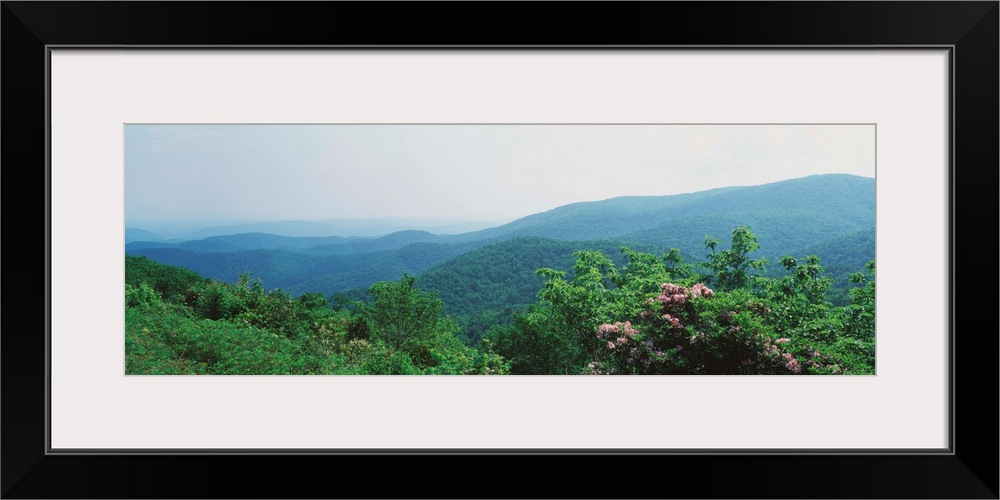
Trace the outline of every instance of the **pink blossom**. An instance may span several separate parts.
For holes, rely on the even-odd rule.
[[[670,323],[675,327],[679,327],[680,323],[678,319],[666,313],[662,315],[662,318]]]
[[[634,329],[629,321],[626,321],[625,326],[624,324],[624,329],[626,336],[630,337],[639,332],[635,329]]]
[[[623,337],[619,337],[616,341],[618,345],[623,345],[627,343],[627,339]]]
[[[609,341],[608,341],[606,346],[607,346],[608,349],[614,349],[615,345],[613,342]]]
[[[775,343],[782,344],[789,342],[791,340],[788,338],[780,338],[776,340]]]
[[[598,338],[603,338],[607,336],[619,333],[620,330],[618,326],[605,323],[600,325],[598,331]]]
[[[785,354],[784,357],[789,360],[785,365],[787,369],[795,373],[801,373],[801,367],[799,361],[793,357],[789,354]]]
[[[714,292],[702,283],[698,283],[692,287],[690,292],[692,297],[710,297],[714,295]]]

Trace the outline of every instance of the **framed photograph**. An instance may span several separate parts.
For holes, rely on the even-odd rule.
[[[876,124],[426,124],[129,124],[124,125],[125,375],[745,375],[875,375]],[[344,62],[328,58],[312,64],[337,66]],[[674,63],[658,57],[643,65]],[[378,64],[395,64],[376,54]]]
[[[958,289],[996,297],[969,264],[994,261],[958,252],[957,217],[996,218],[998,2],[910,3],[652,3],[564,8],[563,14],[598,23],[638,23],[607,41],[564,23],[527,24],[524,40],[494,29],[444,25],[434,13],[523,21],[523,7],[296,3],[118,3],[4,2],[4,165],[17,192],[45,193],[44,200],[8,196],[8,219],[25,225],[6,247],[11,255],[44,263],[45,277],[8,278],[12,289],[37,281],[38,292],[8,299],[8,321],[31,310],[37,325],[9,324],[4,340],[4,496],[295,497],[304,494],[281,479],[311,460],[380,489],[350,496],[414,496],[405,484],[386,484],[379,471],[423,463],[469,473],[467,456],[490,457],[488,470],[555,460],[621,460],[640,489],[612,480],[551,489],[572,496],[805,497],[998,497],[996,431],[973,422],[997,420],[994,390],[997,337],[960,311]],[[523,496],[523,482],[498,479],[489,483],[490,496]],[[248,484],[235,479],[249,456],[271,472]],[[545,467],[533,467],[522,479],[546,478]],[[694,32],[691,19],[719,20]]]

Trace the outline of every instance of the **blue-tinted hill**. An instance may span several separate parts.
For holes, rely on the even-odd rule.
[[[378,281],[398,279],[404,272],[416,275],[433,266],[472,248],[474,244],[449,244],[415,243],[399,249],[344,255],[317,255],[292,251],[267,249],[201,253],[172,248],[131,249],[126,255],[144,256],[157,262],[190,269],[206,277],[227,282],[235,282],[242,273],[250,273],[252,278],[260,278],[268,289],[280,288],[296,295],[309,292],[318,292],[328,295],[336,291],[367,287]]]
[[[413,243],[445,243],[455,240],[449,236],[436,235],[426,231],[412,230],[405,230],[396,232],[377,238],[358,238],[343,242],[311,246],[306,251],[311,254],[326,255],[345,255],[355,253],[375,252],[402,248]]]
[[[825,263],[846,269],[874,254],[874,245],[863,239],[875,221],[875,179],[830,173],[757,186],[729,187],[688,194],[646,197],[625,197],[566,205],[493,228],[456,235],[437,235],[424,231],[401,231],[377,238],[293,237],[259,233],[219,236],[175,244],[159,242],[132,242],[125,247],[128,255],[144,255],[159,262],[185,267],[211,278],[234,282],[243,271],[263,279],[266,287],[289,289],[294,293],[317,292],[325,294],[369,286],[376,281],[398,279],[402,273],[419,274],[471,250],[484,250],[467,257],[480,262],[461,266],[490,270],[480,278],[485,283],[511,281],[507,274],[527,277],[513,286],[520,292],[510,292],[520,297],[534,279],[535,262],[516,245],[503,246],[506,241],[526,237],[543,238],[549,242],[536,245],[544,254],[559,254],[563,262],[576,242],[611,241],[662,249],[676,247],[691,260],[699,261],[705,256],[705,236],[721,239],[726,249],[732,229],[746,224],[759,236],[760,254],[775,263],[781,255],[804,256],[803,251],[816,251]],[[833,256],[848,243],[838,238],[850,239],[850,258]],[[451,292],[457,296],[479,292],[457,288]],[[445,293],[444,285],[434,285]]]
[[[176,243],[160,241],[135,241],[126,245],[126,251],[155,248],[167,248],[199,253],[228,252],[235,252],[245,250],[274,250],[303,251],[313,246],[342,244],[348,242],[349,238],[337,236],[321,237],[294,237],[265,233],[240,233],[230,235],[216,236]]]
[[[163,241],[165,238],[157,234],[140,228],[126,227],[125,229],[124,238],[126,244],[136,241]]]
[[[568,240],[618,239],[678,248],[696,254],[702,253],[704,237],[711,236],[726,240],[733,228],[748,224],[759,236],[765,255],[775,256],[823,240],[873,226],[875,214],[875,179],[844,174],[825,174],[756,186],[720,188],[696,193],[653,197],[621,197],[602,201],[575,203],[523,218],[502,226],[457,236],[465,240],[522,236],[535,236]]]

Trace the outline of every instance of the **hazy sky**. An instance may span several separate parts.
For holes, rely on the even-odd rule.
[[[129,125],[125,127],[125,211],[127,220],[313,220],[396,216],[410,218],[505,221],[570,203],[631,195],[668,195],[736,185],[753,185],[821,173],[844,173],[875,177],[875,127],[869,125]]]

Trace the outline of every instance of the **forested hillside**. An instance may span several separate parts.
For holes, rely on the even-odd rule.
[[[848,303],[849,299],[848,291],[851,286],[850,276],[859,269],[863,268],[867,262],[875,259],[875,227],[821,241],[790,253],[794,255],[814,255],[821,256],[821,263],[827,275],[831,277],[832,281],[828,297],[832,302],[838,305],[844,305]],[[778,268],[773,275],[778,276],[783,275],[783,269]]]
[[[875,179],[848,175],[828,174],[789,180],[759,186],[729,187],[688,194],[650,197],[621,197],[602,201],[575,203],[523,218],[506,225],[457,236],[462,239],[472,240],[490,237],[536,236],[566,240],[617,239],[679,248],[690,253],[700,253],[700,241],[708,234],[725,234],[737,225],[749,225],[758,233],[766,256],[771,257],[843,234],[871,227],[874,221],[875,199]]]
[[[331,310],[322,294],[305,294],[295,298],[281,291],[266,292],[261,284],[245,275],[232,284],[202,278],[188,270],[160,264],[143,257],[126,256],[125,315],[126,374],[500,374],[507,373],[507,365],[487,348],[469,348],[458,339],[456,322],[441,314],[442,303],[433,296],[413,289],[413,278],[404,276],[399,282],[379,282],[371,287],[372,302],[355,313]]]
[[[159,262],[185,267],[211,278],[231,282],[247,271],[263,281],[267,288],[281,288],[295,295],[314,291],[326,295],[367,287],[378,280],[393,280],[402,273],[419,274],[471,250],[504,243],[514,238],[534,237],[571,242],[594,241],[619,241],[637,248],[678,249],[685,255],[703,257],[702,241],[708,235],[724,235],[734,227],[747,224],[759,237],[763,257],[775,262],[782,256],[810,249],[836,269],[839,298],[844,299],[845,277],[840,264],[853,267],[874,258],[874,245],[849,241],[850,250],[839,247],[838,238],[854,238],[865,231],[871,232],[874,224],[874,178],[832,174],[814,176],[757,186],[723,188],[696,193],[653,197],[625,197],[563,206],[490,229],[454,235],[443,235],[414,230],[400,231],[376,237],[295,237],[256,233],[225,235],[183,242],[139,241],[126,244],[126,254],[146,256]],[[537,281],[521,280],[511,286],[522,291]],[[436,288],[446,295],[450,291],[431,274]],[[566,265],[564,260],[545,264],[554,268]],[[465,294],[467,289],[457,288],[453,293]],[[527,272],[520,268],[515,274],[523,277]],[[144,234],[133,228],[130,235]],[[523,293],[504,290],[522,297]]]
[[[601,252],[579,252],[571,273],[542,268],[537,272],[543,279],[537,302],[507,326],[493,326],[483,340],[509,363],[512,374],[874,374],[875,345],[874,260],[852,275],[849,304],[837,308],[826,297],[831,281],[815,256],[781,258],[779,264],[788,274],[776,279],[759,275],[767,260],[755,257],[759,248],[756,235],[745,226],[735,229],[728,248],[715,238],[704,242],[710,253],[706,260],[692,266],[674,253],[662,258],[624,248],[626,265],[617,265]]]
[[[455,316],[470,342],[477,342],[491,325],[509,323],[516,312],[520,312],[536,301],[541,279],[536,272],[538,268],[551,268],[566,271],[570,270],[576,258],[574,253],[578,251],[600,251],[620,262],[624,261],[618,249],[627,243],[619,241],[572,242],[535,237],[520,237],[470,251],[437,266],[420,275],[419,288],[437,292],[446,305],[446,312]],[[651,245],[642,245],[639,249],[660,253],[664,250]]]
[[[331,306],[323,294],[309,293],[294,297],[279,290],[268,291],[246,274],[230,285],[140,257],[126,256],[126,373],[136,374],[873,374],[875,353],[874,260],[852,274],[848,305],[836,307],[826,298],[831,282],[816,256],[784,256],[778,263],[788,275],[774,279],[760,275],[767,262],[759,256],[758,237],[745,225],[733,230],[726,242],[711,237],[703,241],[706,259],[691,264],[677,251],[658,255],[621,247],[617,262],[598,248],[576,249],[570,271],[538,268],[537,300],[522,312],[512,312],[510,325],[492,325],[475,346],[464,344],[458,323],[438,293],[420,290],[417,279],[404,273],[397,281],[377,281],[368,290],[369,300]],[[541,259],[548,252],[558,259],[566,248],[545,240],[529,238],[512,242],[505,250],[516,251],[519,259]],[[499,282],[505,273],[499,256],[500,270],[473,267],[475,259],[455,268],[469,275],[494,273]],[[437,280],[459,277],[442,273]]]
[[[339,245],[347,242],[351,239],[338,236],[314,237],[293,237],[264,233],[240,233],[228,235],[215,236],[194,240],[173,243],[160,241],[138,241],[126,244],[126,251],[130,253],[146,249],[160,248],[181,250],[198,253],[215,253],[236,252],[244,250],[276,250],[299,251],[306,250],[313,247],[327,245]]]
[[[191,269],[211,278],[232,282],[245,272],[259,279],[269,288],[280,288],[296,295],[313,292],[329,295],[335,292],[368,286],[377,281],[391,279],[404,273],[417,274],[435,265],[475,247],[476,243],[458,244],[414,243],[399,249],[343,255],[322,255],[284,250],[244,250],[229,252],[198,253],[172,248],[152,248],[129,251],[129,255],[144,256],[159,262]]]

